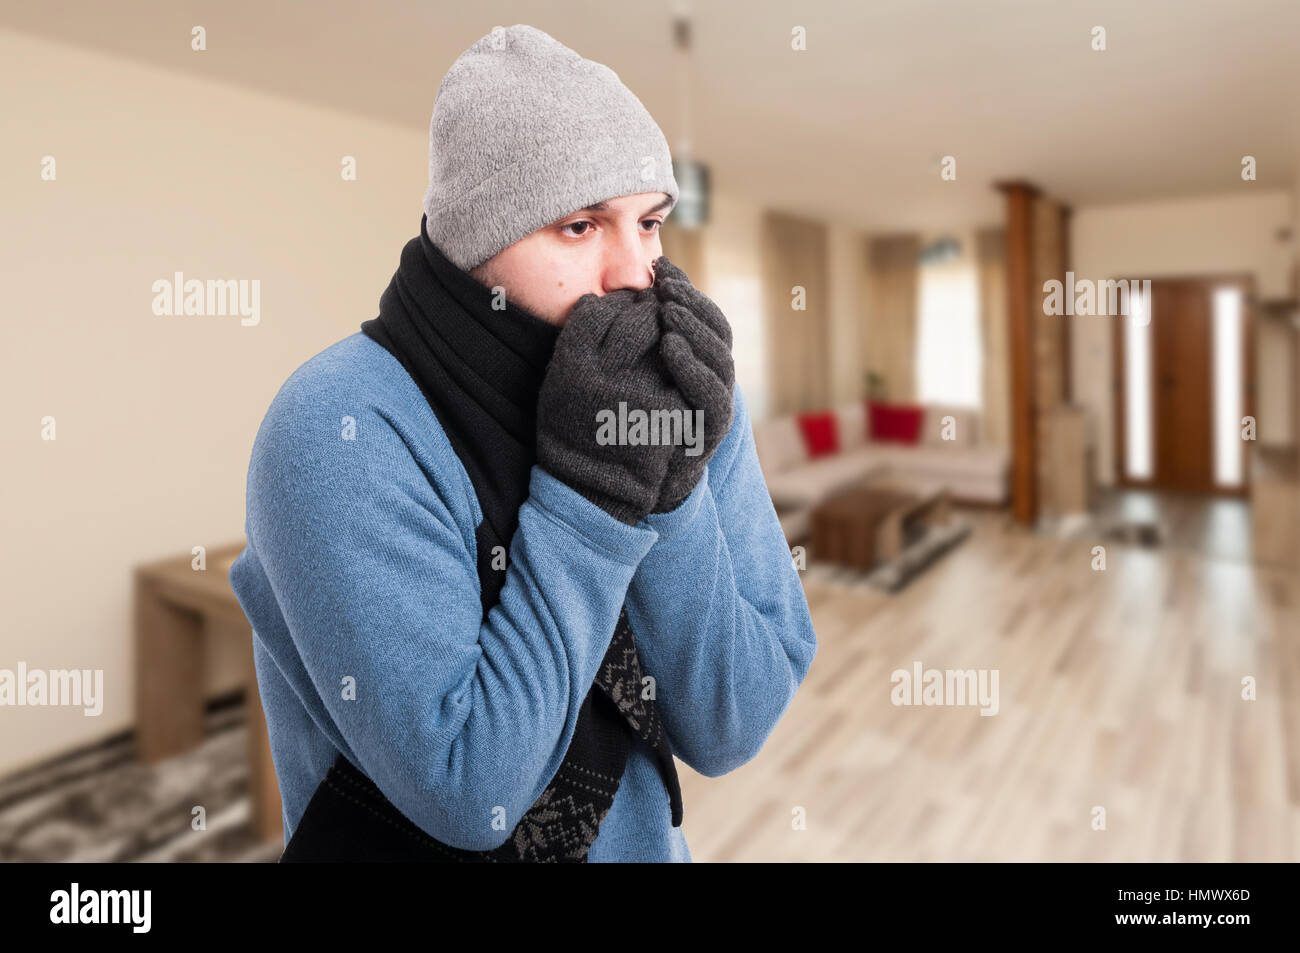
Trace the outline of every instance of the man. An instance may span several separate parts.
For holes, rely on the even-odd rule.
[[[256,670],[283,802],[285,860],[690,861],[674,756],[710,777],[752,760],[788,706],[817,648],[805,598],[758,466],[746,404],[734,381],[729,323],[662,253],[657,230],[679,195],[666,142],[644,107],[613,73],[529,26],[489,33],[460,56],[441,84],[431,123],[430,182],[419,236],[407,243],[376,317],[296,370],[278,392],[257,434],[248,476],[246,548],[231,570],[231,582],[253,626]]]

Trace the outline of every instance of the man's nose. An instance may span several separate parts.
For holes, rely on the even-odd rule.
[[[606,249],[604,265],[603,284],[604,293],[626,289],[637,291],[643,290],[653,285],[654,277],[651,263],[647,259],[644,241],[634,232],[619,235],[619,239]]]

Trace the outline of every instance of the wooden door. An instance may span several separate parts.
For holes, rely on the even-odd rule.
[[[1158,280],[1151,283],[1151,326],[1153,457],[1153,483],[1163,489],[1206,492],[1213,488],[1212,374],[1211,339],[1211,289],[1200,280]]]
[[[1125,328],[1128,317],[1115,318],[1114,351],[1117,479],[1123,485],[1182,491],[1245,494],[1249,480],[1245,441],[1241,441],[1242,481],[1239,485],[1220,485],[1216,478],[1215,307],[1215,294],[1218,289],[1235,288],[1242,294],[1240,335],[1241,362],[1239,406],[1243,414],[1252,414],[1254,373],[1252,320],[1253,280],[1239,276],[1219,278],[1206,277],[1151,279],[1148,309],[1150,472],[1144,479],[1130,474],[1127,450],[1128,362]],[[1238,440],[1233,435],[1220,438]]]

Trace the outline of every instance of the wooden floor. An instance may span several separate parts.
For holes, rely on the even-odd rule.
[[[1091,569],[1093,540],[1043,538],[1009,528],[1003,515],[976,511],[973,536],[897,595],[891,596],[804,578],[819,644],[812,668],[785,716],[756,759],[723,778],[707,779],[679,763],[686,808],[684,830],[695,861],[1300,861],[1300,576],[1175,546],[1152,550],[1108,542],[1106,571]],[[927,668],[998,670],[999,712],[983,717],[975,707],[902,707],[891,704],[891,673],[918,660]],[[1242,679],[1254,678],[1258,700],[1242,701]],[[1105,830],[1093,830],[1095,808],[1105,808]],[[807,829],[793,829],[792,819],[801,808]]]
[[[1251,524],[1250,505],[1245,498],[1217,497],[1201,494],[1164,492],[1136,489],[1106,489],[1099,493],[1097,516],[1100,524],[1115,520],[1155,521],[1162,525],[1166,534],[1165,545],[1173,549],[1187,549],[1218,559],[1250,560],[1251,556]]]

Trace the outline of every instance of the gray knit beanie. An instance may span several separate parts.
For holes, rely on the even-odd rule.
[[[424,198],[428,236],[456,266],[468,272],[508,246],[544,226],[595,202],[630,194],[664,191],[676,203],[679,193],[665,136],[640,101],[609,67],[584,58],[539,29],[519,24],[507,28],[497,27],[459,56],[441,82],[433,110],[430,132],[429,185]]]

